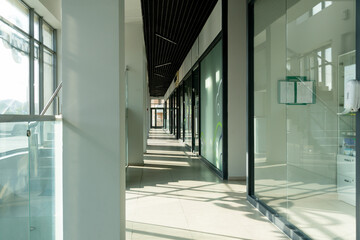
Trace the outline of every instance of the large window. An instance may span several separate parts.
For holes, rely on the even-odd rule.
[[[344,111],[344,87],[349,80],[355,79],[355,16],[355,0],[343,1],[324,1],[256,0],[254,4],[254,80],[253,132],[254,136],[254,196],[277,212],[281,217],[297,227],[312,239],[355,239],[356,214],[355,199],[356,194],[355,185],[355,147],[356,137],[355,114],[349,113],[342,115],[336,114]]]
[[[41,17],[21,1],[15,0],[1,0],[0,3],[0,99],[0,114],[10,114],[33,115],[40,114],[46,104],[49,100],[55,89],[56,85],[56,31]],[[45,114],[55,115],[56,108],[54,103]]]

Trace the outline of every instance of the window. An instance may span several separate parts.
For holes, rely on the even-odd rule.
[[[56,84],[56,32],[42,17],[37,14],[23,2],[18,0],[0,0],[0,64],[1,68],[0,75],[0,114],[37,115],[41,112],[55,90]],[[46,114],[55,114],[55,106],[49,108]]]

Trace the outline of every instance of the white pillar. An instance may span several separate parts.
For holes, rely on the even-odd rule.
[[[64,239],[73,240],[125,239],[125,205],[124,120],[124,107],[125,101],[124,90],[124,4],[123,0],[62,0],[62,66],[63,88],[63,150],[64,208]]]
[[[247,60],[247,0],[228,0],[228,83],[228,171],[229,179],[245,179],[246,175],[247,141],[247,67],[248,69]]]
[[[125,24],[125,61],[128,69],[128,159],[129,165],[143,165],[144,141],[144,131],[146,120],[144,117],[144,111],[146,111],[146,107],[145,103],[146,97],[145,93],[146,73],[146,60],[142,22],[129,22]]]

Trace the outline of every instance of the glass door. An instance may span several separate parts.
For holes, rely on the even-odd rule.
[[[164,126],[164,109],[162,108],[151,108],[151,128],[163,128]]]
[[[156,109],[156,127],[159,128],[163,128],[164,126],[164,110],[162,109]]]
[[[156,128],[156,109],[152,108],[151,111],[151,128]]]

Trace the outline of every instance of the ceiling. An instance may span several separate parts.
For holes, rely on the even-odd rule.
[[[148,65],[148,70],[150,95],[156,97],[164,96],[170,84],[196,39],[210,14],[218,1],[216,0],[141,0],[141,6],[143,18],[144,35]]]

